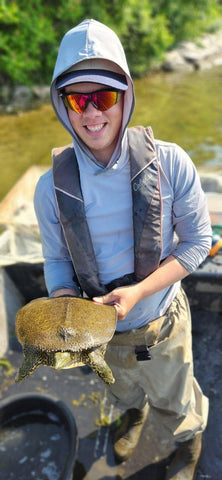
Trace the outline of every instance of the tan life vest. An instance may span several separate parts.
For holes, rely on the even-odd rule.
[[[131,181],[133,205],[134,251],[134,273],[111,282],[112,288],[129,283],[141,281],[156,269],[160,262],[162,245],[161,232],[161,202],[158,160],[151,127],[133,127],[128,130],[129,153],[131,169]],[[60,216],[60,220],[71,257],[80,288],[91,298],[98,295],[103,295],[111,289],[101,283],[95,254],[87,222],[81,188],[78,164],[72,143],[65,147],[53,149],[53,176],[55,192]]]

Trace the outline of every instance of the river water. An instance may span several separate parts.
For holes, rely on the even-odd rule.
[[[135,80],[136,106],[131,125],[151,125],[156,138],[177,143],[188,152],[197,167],[204,165],[211,170],[222,166],[222,66],[207,70],[188,73],[162,73],[154,74],[144,79]],[[50,105],[45,105],[37,109],[15,115],[4,115],[0,117],[0,166],[1,170],[0,199],[4,196],[21,175],[32,165],[51,165],[51,156],[50,152],[53,147],[70,143],[70,136],[60,124],[55,115]]]

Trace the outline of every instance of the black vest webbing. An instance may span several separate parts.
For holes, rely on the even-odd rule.
[[[131,180],[133,204],[134,248],[134,281],[141,281],[158,267],[161,256],[161,211],[160,184],[158,162],[151,128],[133,127],[128,130],[129,152],[131,168]],[[72,144],[64,147],[53,150],[53,172],[55,192],[60,214],[60,219],[77,278],[81,288],[90,298],[107,293],[107,289],[100,281],[98,267],[85,213],[84,203],[81,188],[78,164]]]

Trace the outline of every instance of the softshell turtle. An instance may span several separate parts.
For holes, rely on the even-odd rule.
[[[24,359],[16,378],[16,382],[20,382],[34,371],[40,364],[58,369],[71,368],[84,365],[90,366],[95,373],[107,384],[114,383],[114,379],[111,371],[104,359],[107,344],[111,339],[115,331],[116,321],[116,309],[112,306],[97,304],[90,300],[81,298],[64,296],[55,298],[40,298],[30,302],[18,311],[16,319],[16,331],[19,342],[22,344],[23,348]]]

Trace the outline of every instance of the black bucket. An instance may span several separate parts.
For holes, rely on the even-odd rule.
[[[24,394],[10,397],[0,402],[0,480],[72,480],[78,444],[77,435],[77,430],[74,417],[64,403],[53,397],[47,395],[37,394]]]

